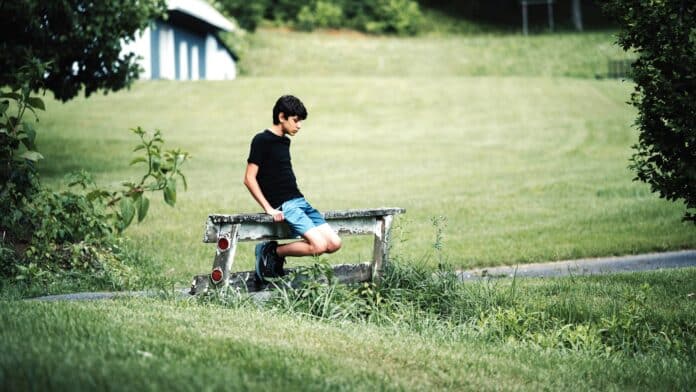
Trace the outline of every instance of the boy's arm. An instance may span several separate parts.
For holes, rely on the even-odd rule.
[[[283,212],[273,208],[269,203],[263,194],[256,178],[259,169],[258,165],[249,162],[245,174],[244,183],[247,188],[253,197],[266,213],[272,216],[275,222],[279,222],[284,220]]]

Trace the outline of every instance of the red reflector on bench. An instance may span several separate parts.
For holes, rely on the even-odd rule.
[[[216,267],[211,273],[211,279],[215,285],[221,282],[223,278],[223,273],[220,267]]]
[[[223,251],[227,250],[230,246],[230,242],[228,238],[224,237],[220,237],[218,240],[217,244],[219,249]]]

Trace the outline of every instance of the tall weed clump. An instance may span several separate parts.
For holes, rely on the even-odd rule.
[[[331,277],[330,266],[317,263],[299,283],[283,280],[266,305],[276,310],[328,321],[341,321],[364,322],[410,330],[446,340],[468,338],[482,339],[495,343],[511,343],[543,350],[575,351],[599,355],[666,355],[692,357],[696,356],[696,321],[688,318],[665,317],[655,310],[652,285],[648,284],[622,289],[610,308],[599,307],[589,314],[555,311],[551,301],[531,285],[518,281],[494,281],[464,282],[459,279],[456,272],[450,269],[428,267],[423,264],[395,262],[385,271],[381,284],[367,283],[352,285],[339,284]],[[582,301],[581,295],[573,295],[571,300]],[[565,284],[569,286],[576,284],[568,279]]]

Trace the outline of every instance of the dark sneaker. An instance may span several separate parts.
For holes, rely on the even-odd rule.
[[[286,261],[285,257],[281,257],[276,254],[275,253],[274,270],[274,274],[277,276],[281,277],[286,275],[284,268],[283,268]]]
[[[267,258],[266,259],[266,265],[269,271],[269,276],[274,277],[280,277],[285,276],[285,272],[283,268],[286,261],[285,257],[280,257],[277,253],[278,242],[272,240],[265,249]]]
[[[265,279],[263,279],[266,261],[265,260],[266,256],[265,256],[267,245],[270,243],[267,241],[260,243],[256,245],[255,250],[255,268],[257,280],[262,282]]]
[[[276,250],[278,243],[274,241],[260,243],[256,247],[256,271],[257,279],[261,282],[265,282],[267,278],[272,278],[284,276],[283,264],[285,263],[285,258],[282,258],[277,255]]]
[[[285,275],[283,268],[285,262],[285,258],[278,256],[277,251],[278,243],[272,240],[266,248],[267,255],[266,264],[267,269],[268,267],[269,276],[274,277],[281,277]]]

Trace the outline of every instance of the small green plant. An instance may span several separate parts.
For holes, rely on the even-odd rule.
[[[227,286],[223,288],[215,290],[209,290],[199,295],[192,297],[191,300],[197,302],[198,304],[213,305],[217,305],[237,309],[254,304],[251,298],[245,290],[230,286]]]
[[[81,171],[70,176],[69,186],[79,186],[84,190],[90,190],[86,195],[88,201],[101,204],[112,211],[107,216],[111,219],[114,230],[121,232],[127,228],[136,216],[138,223],[142,221],[148,213],[150,201],[145,193],[162,191],[165,203],[171,206],[175,206],[177,191],[177,179],[181,180],[183,187],[187,189],[186,179],[181,170],[182,165],[191,158],[188,153],[179,149],[164,151],[162,147],[164,141],[161,133],[158,129],[152,136],[140,127],[130,129],[142,141],[135,147],[134,152],[143,151],[145,155],[134,158],[129,164],[133,165],[142,163],[146,165],[147,171],[138,182],[122,182],[123,190],[110,192],[98,187],[87,172]]]
[[[276,288],[275,294],[271,301],[272,306],[285,311],[297,313],[323,319],[344,319],[350,317],[350,313],[341,304],[338,299],[346,294],[346,290],[338,285],[334,278],[333,269],[326,261],[318,261],[314,264],[306,267],[300,267],[291,272],[286,278],[276,279],[273,284]]]

